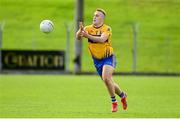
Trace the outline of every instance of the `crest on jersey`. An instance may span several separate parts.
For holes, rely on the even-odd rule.
[[[107,31],[111,31],[111,28],[109,27],[108,26]]]

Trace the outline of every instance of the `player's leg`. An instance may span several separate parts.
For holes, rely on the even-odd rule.
[[[117,102],[115,96],[115,89],[114,82],[112,80],[112,76],[114,68],[112,66],[108,65],[104,65],[102,71],[102,78],[106,86],[110,96],[111,96],[112,104],[112,112],[116,112],[118,108],[117,107]]]
[[[114,67],[113,69],[113,67],[108,65],[104,65],[103,68],[102,74],[102,78],[108,90],[109,94],[111,97],[115,96],[115,91],[114,84],[112,80],[112,75]]]
[[[117,83],[116,83],[112,80],[114,84],[115,90],[115,94],[116,92],[117,96],[118,94],[121,99],[122,105],[124,110],[127,109],[127,104],[126,97],[127,97],[126,93],[122,91]]]
[[[118,96],[119,95],[123,92],[122,91],[119,86],[116,82],[113,81],[115,80],[112,80],[115,88],[115,92]]]
[[[112,79],[115,89],[115,93],[121,97],[122,97],[121,94],[122,96],[124,92],[122,90],[118,84]]]
[[[114,68],[113,67],[108,65],[104,65],[103,68],[102,74],[102,78],[106,86],[111,97],[114,96],[115,96],[115,91],[114,84],[112,80],[112,75]]]

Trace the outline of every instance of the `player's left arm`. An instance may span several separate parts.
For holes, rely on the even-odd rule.
[[[84,30],[82,32],[82,36],[86,38],[90,39],[95,42],[102,43],[103,43],[109,38],[109,34],[105,33],[102,33],[100,37],[96,36],[93,36],[89,34]]]

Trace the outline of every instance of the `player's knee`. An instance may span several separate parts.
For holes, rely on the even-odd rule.
[[[111,78],[111,76],[107,74],[106,74],[102,75],[102,77],[103,81],[107,84],[110,82]]]
[[[103,79],[104,82],[107,83],[110,81],[107,79]]]
[[[103,80],[106,80],[111,79],[112,76],[110,74],[106,73],[105,72],[102,76]]]
[[[102,78],[104,81],[107,80],[108,76],[104,74],[103,73]]]

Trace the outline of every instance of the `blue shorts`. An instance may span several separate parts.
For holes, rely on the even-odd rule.
[[[94,63],[94,67],[95,66],[98,73],[102,78],[102,72],[104,64],[105,65],[109,65],[115,68],[116,66],[116,59],[115,55],[113,55],[106,58],[100,59],[93,58]]]

